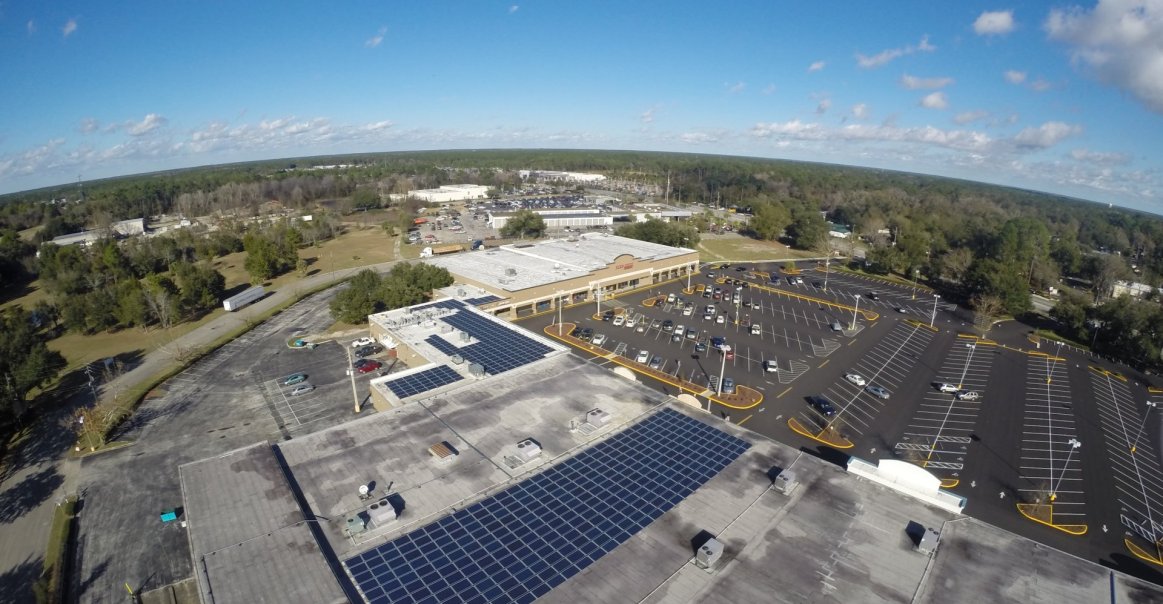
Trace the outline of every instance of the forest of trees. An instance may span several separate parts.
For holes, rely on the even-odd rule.
[[[336,320],[351,324],[365,324],[370,314],[417,304],[429,300],[433,290],[451,285],[454,281],[450,273],[445,269],[422,263],[412,264],[401,263],[394,266],[390,272],[382,277],[372,270],[364,270],[356,274],[350,281],[347,287],[338,293],[330,305],[331,313]]]

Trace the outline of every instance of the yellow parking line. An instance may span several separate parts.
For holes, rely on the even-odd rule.
[[[818,366],[818,368],[822,368],[830,362],[830,359],[826,359],[825,361]]]
[[[789,387],[779,394],[776,398],[780,398],[788,393],[792,388],[790,385]]]
[[[748,415],[747,417],[737,422],[737,425],[741,425],[753,417],[753,415]]]
[[[854,339],[848,344],[850,346],[856,343],[858,341]]]

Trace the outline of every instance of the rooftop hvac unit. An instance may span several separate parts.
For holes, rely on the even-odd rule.
[[[459,337],[462,342],[468,342],[471,340],[471,336],[465,331],[460,331]]]
[[[444,324],[441,328],[441,333],[447,333],[452,332],[454,328],[448,324]]]
[[[516,276],[517,272],[516,268],[506,268],[505,274],[508,276]]]
[[[696,564],[701,568],[708,570],[712,569],[718,562],[723,554],[724,548],[722,544],[715,539],[710,539],[697,549],[695,560]]]
[[[462,298],[466,297],[467,293],[464,289],[458,289],[457,292],[457,296],[458,298]]]
[[[369,517],[378,527],[396,521],[398,517],[395,509],[387,499],[384,499],[372,504],[368,510]]]
[[[531,439],[526,439],[517,443],[517,452],[520,457],[525,460],[530,460],[540,456],[542,450],[538,443],[537,443]]]
[[[458,365],[463,364],[464,360],[462,356],[458,354],[450,355],[450,360],[453,364]]]
[[[599,408],[595,408],[586,413],[586,420],[588,424],[597,427],[603,426],[610,422],[611,416],[607,413]]]
[[[940,537],[940,533],[932,528],[927,528],[921,539],[916,545],[914,549],[918,552],[927,555],[932,553],[937,548]]]
[[[784,471],[782,472],[775,478],[774,483],[776,490],[785,495],[791,495],[792,493],[798,485],[795,473],[790,471]]]
[[[478,363],[471,363],[468,368],[471,375],[476,378],[482,378],[486,375],[484,367]]]

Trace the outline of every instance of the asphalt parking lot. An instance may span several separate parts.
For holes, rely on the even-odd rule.
[[[141,406],[117,440],[133,441],[131,446],[83,459],[81,486],[83,501],[79,516],[71,593],[77,602],[111,602],[127,582],[137,591],[149,590],[193,575],[187,538],[179,522],[161,523],[159,513],[183,505],[177,470],[178,465],[216,455],[263,440],[280,441],[352,419],[354,402],[347,370],[347,341],[322,343],[314,350],[288,348],[287,342],[292,336],[321,332],[333,322],[326,307],[336,290],[332,289],[307,298],[206,357],[166,383]],[[293,386],[282,384],[287,375],[302,371],[316,388],[307,394],[292,395]],[[370,375],[357,375],[357,384],[364,384]]]
[[[711,403],[712,411],[775,439],[815,452],[826,448],[788,428],[789,418],[818,426],[826,420],[807,403],[807,396],[825,395],[836,407],[835,425],[854,445],[843,452],[867,459],[905,459],[928,468],[954,492],[968,498],[968,514],[1058,548],[1162,584],[1159,566],[1137,560],[1123,543],[1127,537],[1148,547],[1163,537],[1163,477],[1159,455],[1160,417],[1147,402],[1163,402],[1163,393],[1149,393],[1144,378],[1066,347],[1035,346],[1018,323],[999,324],[985,341],[963,336],[972,329],[955,306],[923,290],[846,274],[829,273],[825,292],[824,274],[802,264],[802,283],[788,282],[775,266],[720,269],[712,266],[690,281],[693,288],[731,290],[729,301],[682,293],[686,279],[603,301],[601,306],[635,318],[633,329],[596,318],[597,304],[590,303],[563,310],[562,319],[606,336],[605,349],[633,358],[641,351],[662,358],[664,370],[700,384],[719,373],[763,393],[764,399],[752,409],[734,409]],[[735,353],[728,359],[713,349],[699,353],[694,344],[716,336],[724,337]],[[672,293],[694,305],[689,315],[680,303],[642,304],[646,299]],[[844,376],[851,372],[889,392],[882,399]],[[557,319],[545,314],[521,322],[535,331]],[[1046,503],[1035,508],[1041,523],[1019,514],[1017,504]],[[733,285],[720,282],[724,278],[748,281],[736,304]],[[937,389],[942,382],[976,394],[964,397]],[[674,337],[678,325],[694,331],[694,339]],[[609,365],[611,361],[576,351],[596,364]],[[766,360],[776,360],[779,372],[764,372]],[[705,319],[705,306],[716,304],[715,318]],[[654,382],[660,389],[676,394],[673,387]],[[830,329],[833,322],[844,324],[841,333]],[[857,297],[860,311],[851,330]],[[762,325],[754,336],[748,322]],[[851,306],[844,311],[826,302]]]

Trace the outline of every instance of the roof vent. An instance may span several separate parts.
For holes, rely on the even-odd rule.
[[[463,357],[459,354],[454,354],[450,356],[450,361],[455,365],[461,365],[464,361]]]
[[[457,296],[458,298],[462,298],[466,297],[467,293],[464,289],[458,289],[457,292]]]
[[[506,272],[505,270],[507,276],[514,276],[518,273],[517,272],[516,268],[515,268],[509,267],[511,268],[506,268]]]
[[[723,554],[724,548],[722,543],[712,538],[697,549],[695,560],[696,565],[702,569],[710,571],[718,562]]]
[[[914,548],[919,553],[929,555],[933,553],[939,544],[940,533],[932,528],[926,528],[921,538]]]
[[[398,514],[394,506],[385,498],[378,501],[370,506],[368,510],[368,514],[373,523],[377,526],[382,526],[394,522],[398,519]]]
[[[539,444],[532,439],[526,439],[517,443],[517,451],[520,458],[527,461],[535,458],[541,455],[542,450]]]
[[[458,455],[458,451],[450,444],[446,441],[442,441],[429,447],[428,448],[428,452],[440,462],[449,462]]]
[[[476,363],[471,363],[468,368],[470,374],[474,377],[479,379],[485,377],[486,374],[483,365]]]
[[[462,342],[469,342],[471,339],[471,335],[467,332],[463,330],[459,332],[459,337]]]
[[[791,495],[794,491],[798,484],[797,478],[794,472],[785,470],[779,473],[774,480],[774,486],[776,490],[785,495]]]
[[[591,425],[597,427],[603,426],[610,422],[611,418],[609,414],[599,408],[595,408],[586,413],[586,422]]]

